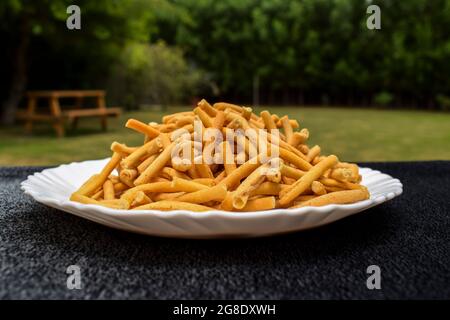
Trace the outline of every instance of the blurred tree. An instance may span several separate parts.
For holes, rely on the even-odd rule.
[[[0,84],[8,84],[6,92],[2,92],[4,85],[0,86],[0,99],[5,102],[2,106],[2,120],[9,123],[28,79],[28,88],[86,88],[104,85],[109,73],[118,71],[116,62],[126,56],[135,42],[156,44],[162,38],[168,47],[137,45],[142,49],[169,61],[182,53],[171,47],[179,47],[188,59],[189,72],[196,69],[206,70],[223,98],[249,102],[255,95],[263,103],[283,103],[380,104],[380,99],[391,106],[410,105],[432,108],[443,107],[442,98],[450,95],[450,0],[412,0],[406,1],[384,0],[132,0],[77,0],[82,12],[81,31],[68,31],[65,24],[67,6],[73,1],[57,0],[28,1],[24,0],[2,0],[0,4],[0,32],[5,50],[0,52],[1,74]],[[366,9],[372,3],[381,7],[381,30],[368,30],[366,26]],[[150,68],[151,61],[141,65],[153,71],[162,69]],[[165,81],[160,90],[169,90],[171,86]],[[159,79],[169,79],[163,74]],[[173,78],[177,75],[167,71]]]
[[[186,100],[197,92],[199,87],[205,83],[205,75],[198,70],[192,70],[187,63],[180,49],[168,46],[161,41],[155,44],[129,43],[121,54],[119,61],[114,65],[108,87],[111,99],[128,109],[135,108],[143,104],[159,104],[166,105],[170,103],[178,103]]]
[[[168,35],[171,42],[182,46],[190,58],[212,73],[224,96],[249,100],[257,78],[266,103],[296,103],[300,102],[315,103],[322,101],[345,104],[370,104],[378,94],[388,92],[392,93],[396,105],[414,104],[433,107],[438,93],[450,95],[450,32],[450,0],[415,0],[405,1],[383,0],[220,0],[173,0],[177,7],[189,14],[190,18],[173,21],[169,34],[159,34],[164,38]],[[369,4],[380,5],[382,16],[381,30],[368,30],[366,26],[366,9]]]
[[[6,98],[2,105],[1,120],[2,124],[9,124],[13,122],[17,106],[25,89],[27,81],[28,58],[46,59],[45,55],[40,52],[29,52],[29,46],[32,42],[36,48],[45,43],[44,48],[60,55],[57,59],[74,58],[75,63],[77,58],[83,60],[85,64],[91,64],[96,72],[107,71],[109,65],[119,53],[122,45],[130,40],[148,41],[150,35],[155,29],[153,10],[162,0],[151,1],[147,0],[116,1],[106,0],[100,0],[94,1],[80,0],[75,3],[81,8],[81,30],[68,31],[65,22],[68,16],[65,9],[74,2],[67,0],[44,0],[38,1],[16,0],[3,0],[0,6],[0,35],[15,35],[5,37],[4,47],[10,49],[6,54],[10,66],[8,72],[10,86],[6,93]]]

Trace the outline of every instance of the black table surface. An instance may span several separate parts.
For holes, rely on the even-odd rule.
[[[0,168],[0,299],[323,299],[419,299],[450,298],[450,195],[450,161],[436,161],[432,162],[388,163],[367,163],[362,165],[380,170],[400,179],[404,185],[404,194],[379,206],[320,228],[279,236],[250,239],[220,240],[183,240],[145,236],[112,229],[42,205],[22,193],[19,183],[30,174],[43,168]],[[67,290],[67,269],[71,264],[80,266],[82,288],[78,290]],[[369,290],[366,286],[368,265],[378,265],[381,271],[381,290]]]

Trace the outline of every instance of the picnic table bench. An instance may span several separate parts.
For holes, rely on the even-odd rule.
[[[107,118],[111,116],[116,117],[121,114],[121,108],[107,108],[105,101],[105,91],[101,90],[60,90],[58,91],[29,91],[26,93],[27,101],[27,106],[26,110],[18,113],[18,118],[25,120],[25,129],[27,133],[31,133],[33,129],[33,122],[51,122],[59,138],[65,135],[65,130],[64,125],[66,118],[71,123],[72,128],[76,128],[79,118],[84,117],[99,117],[101,122],[102,129],[107,130]],[[50,113],[37,113],[37,105],[38,99],[47,99]],[[66,98],[75,99],[75,106],[68,108],[61,108],[60,101],[61,98]],[[83,108],[83,102],[85,98],[94,98],[96,107],[92,108]]]

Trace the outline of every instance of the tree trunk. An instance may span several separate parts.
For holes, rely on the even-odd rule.
[[[29,37],[27,24],[24,20],[21,25],[21,30],[17,46],[13,55],[12,68],[11,83],[8,96],[2,105],[1,123],[5,125],[9,125],[13,124],[18,105],[26,87],[27,77],[27,54],[29,41]]]

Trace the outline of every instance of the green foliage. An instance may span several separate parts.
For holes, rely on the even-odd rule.
[[[450,97],[441,94],[437,96],[436,99],[441,109],[446,111],[450,111]]]
[[[259,76],[261,89],[267,94],[278,96],[284,90],[309,94],[309,102],[320,102],[321,96],[328,96],[331,103],[360,103],[373,101],[377,92],[390,92],[396,104],[427,106],[439,92],[450,94],[450,18],[450,0],[371,1],[351,0],[220,0],[180,0],[175,3],[192,17],[176,22],[174,39],[186,50],[189,57],[211,73],[224,95],[237,95],[243,99],[250,97],[253,78]],[[381,11],[381,30],[368,30],[366,26],[366,10],[369,3],[380,5]]]
[[[391,93],[384,91],[382,92],[381,92],[376,95],[375,94],[374,100],[375,104],[384,107],[389,105],[393,100],[393,96]]]
[[[133,109],[143,104],[171,104],[187,101],[187,98],[193,95],[202,83],[204,76],[200,71],[191,69],[186,62],[180,49],[169,47],[162,42],[151,45],[138,43],[130,43],[124,49],[117,64],[113,67],[109,88],[110,96],[113,101],[129,109]]]
[[[71,0],[44,0],[38,1],[16,0],[3,0],[0,4],[0,36],[2,36],[4,51],[0,52],[1,63],[5,66],[6,71],[2,76],[2,88],[8,88],[15,71],[15,66],[9,66],[17,54],[17,39],[28,39],[27,69],[28,89],[88,88],[103,87],[111,66],[120,54],[123,46],[130,41],[148,42],[152,33],[156,31],[154,11],[155,2],[162,3],[162,0],[137,0],[123,1],[101,0],[92,1],[88,0],[80,0],[75,2],[81,9],[81,30],[72,31],[67,29],[66,22],[68,15],[66,11],[68,6],[74,4]],[[6,96],[5,92],[0,92],[0,96]]]
[[[5,50],[0,53],[2,63],[6,70],[1,76],[14,73],[8,63],[17,55],[14,50],[17,38],[30,37],[29,72],[29,88],[82,88],[103,87],[119,58],[129,54],[130,43],[156,43],[162,39],[170,48],[177,47],[182,50],[191,66],[206,70],[223,98],[250,100],[255,79],[258,79],[262,102],[280,102],[287,96],[287,102],[320,103],[325,100],[333,104],[374,104],[404,105],[429,108],[446,105],[437,101],[438,94],[450,97],[450,0],[412,0],[404,1],[382,0],[183,0],[80,0],[75,3],[82,8],[82,30],[74,32],[65,28],[66,8],[74,1],[66,0],[2,0],[0,4],[0,32]],[[378,4],[381,9],[381,30],[368,30],[366,26],[368,4]],[[164,102],[180,99],[171,93],[136,94],[127,104],[134,104],[143,99]],[[173,90],[162,74],[158,83],[167,83],[153,90]],[[7,79],[1,82],[0,97],[8,84]],[[185,96],[189,90],[181,90],[180,95]],[[141,95],[148,95],[152,98],[137,98]],[[142,68],[151,68],[144,63]]]

